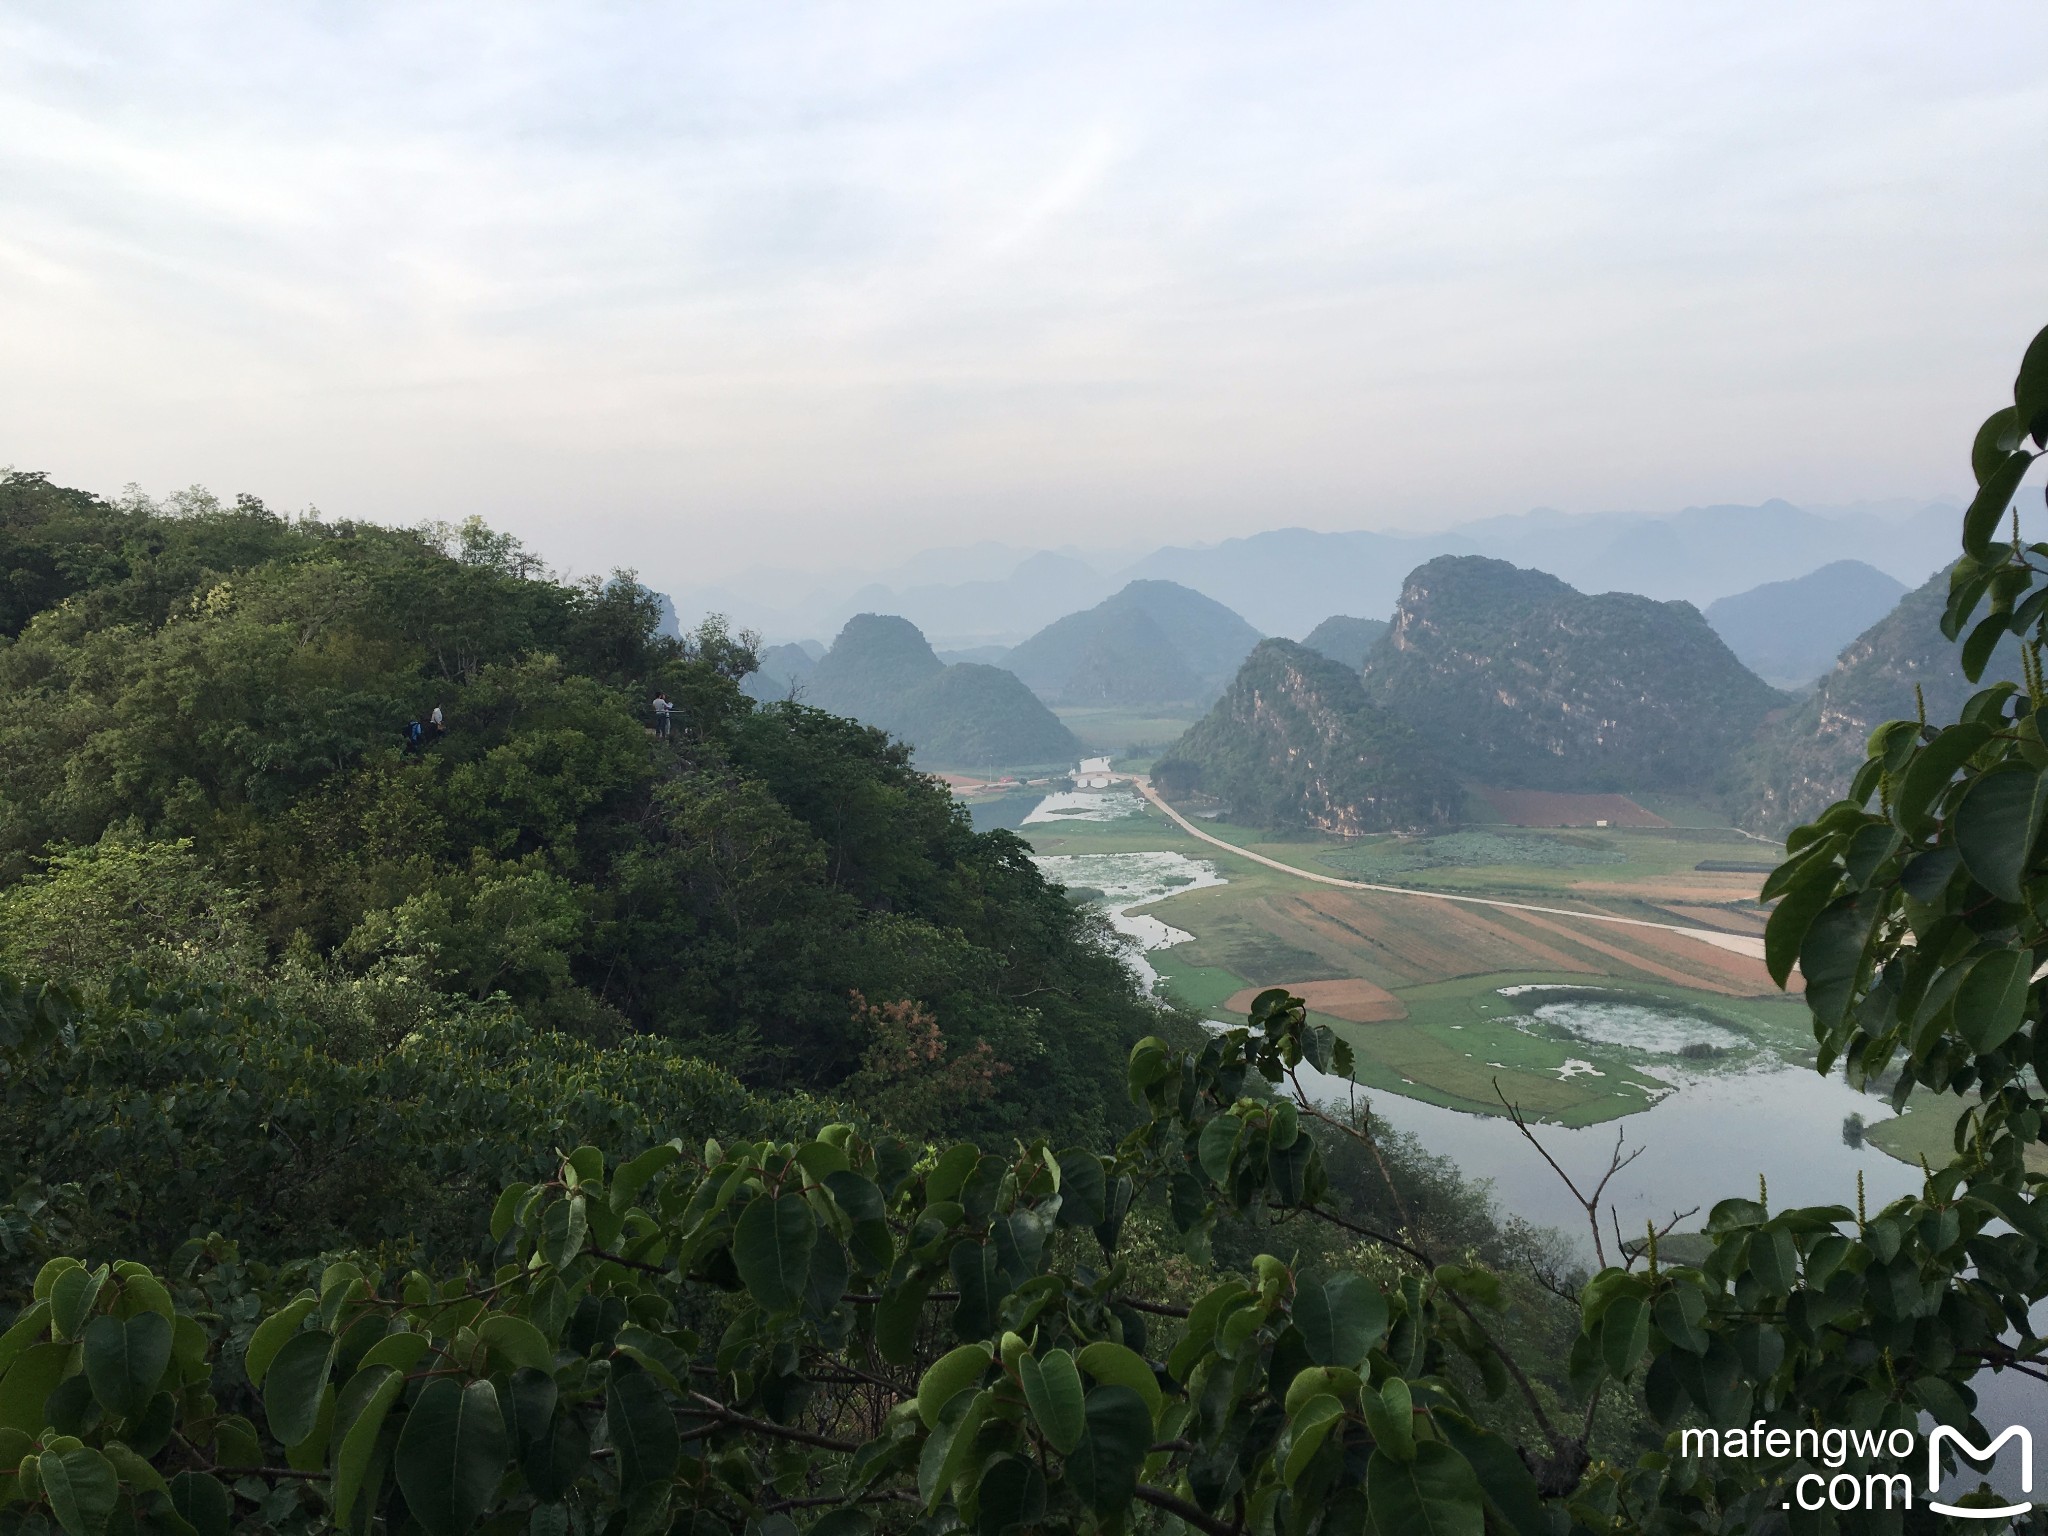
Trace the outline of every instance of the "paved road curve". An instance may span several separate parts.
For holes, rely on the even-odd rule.
[[[1760,960],[1764,958],[1764,944],[1760,936],[1733,934],[1710,929],[1487,898],[1356,881],[1302,869],[1250,851],[1201,830],[1164,801],[1144,776],[1135,776],[1134,783],[1149,802],[1190,835],[1234,855],[1311,882],[1413,898],[1517,910],[1593,922],[1656,929],[1689,937],[1713,946]]]

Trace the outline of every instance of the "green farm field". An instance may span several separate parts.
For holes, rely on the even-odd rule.
[[[1644,1069],[1675,1064],[1671,1053],[1577,1034],[1531,1016],[1548,994],[1501,995],[1504,987],[1548,988],[1583,1002],[1696,1021],[1721,1045],[1684,1060],[1686,1071],[1736,1070],[1761,1058],[1810,1059],[1804,1007],[1776,991],[1759,961],[1679,933],[1433,899],[1418,893],[1432,889],[1746,933],[1761,929],[1753,907],[1758,875],[1698,875],[1691,866],[1728,845],[1719,837],[1676,827],[1594,833],[1468,827],[1448,851],[1455,857],[1502,857],[1494,864],[1439,862],[1376,883],[1411,887],[1418,895],[1323,886],[1201,842],[1148,805],[1114,820],[1040,823],[1021,829],[1040,855],[1172,852],[1213,864],[1227,883],[1178,893],[1138,908],[1192,937],[1148,956],[1171,997],[1213,1019],[1236,1022],[1251,993],[1272,985],[1307,992],[1313,1015],[1351,1041],[1360,1084],[1467,1111],[1499,1113],[1495,1085],[1530,1115],[1565,1124],[1597,1123],[1646,1108],[1669,1086]],[[1201,829],[1244,849],[1303,869],[1377,880],[1377,870],[1344,866],[1381,848],[1409,853],[1449,840],[1273,840],[1255,829],[1204,821]],[[1599,876],[1597,891],[1575,884],[1590,868]]]

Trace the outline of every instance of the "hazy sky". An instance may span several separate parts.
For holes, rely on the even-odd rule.
[[[578,571],[627,561],[672,584],[756,562],[820,566],[938,543],[1111,544],[1213,538],[1275,526],[1418,527],[1543,504],[1578,510],[1785,498],[1830,502],[1961,490],[1967,439],[2047,313],[2048,5],[2028,3],[1570,4],[764,4],[40,5],[0,5],[0,460],[103,491],[188,485],[395,521],[483,512]]]

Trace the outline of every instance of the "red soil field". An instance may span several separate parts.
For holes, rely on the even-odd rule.
[[[1504,789],[1473,785],[1470,790],[1490,805],[1508,824],[1538,827],[1591,827],[1604,820],[1609,826],[1654,828],[1672,825],[1622,794],[1582,794]]]

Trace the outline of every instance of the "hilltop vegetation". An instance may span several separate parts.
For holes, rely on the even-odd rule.
[[[1292,642],[1272,638],[1261,642],[1211,712],[1188,731],[1154,767],[1153,778],[1167,795],[1206,795],[1227,805],[1235,818],[1257,826],[1299,827],[1349,834],[1442,824],[1457,814],[1463,795],[1455,779],[1436,763],[1416,733],[1369,701],[1358,677],[1346,667]]]
[[[1510,787],[1587,792],[1715,788],[1766,714],[1784,697],[1742,666],[1693,606],[1614,592],[1588,597],[1547,574],[1477,557],[1442,557],[1417,568],[1405,581],[1391,628],[1367,658],[1363,683],[1370,699],[1411,726],[1441,759],[1479,782]]]
[[[1001,662],[1043,699],[1065,705],[1116,705],[1205,704],[1215,698],[1259,639],[1258,632],[1221,603],[1168,581],[1134,581],[1095,607],[1059,619],[1010,651]]]
[[[1894,608],[1909,589],[1889,575],[1859,560],[1836,561],[1792,580],[1767,583],[1708,605],[1704,617],[1741,661],[1762,678],[1784,687],[1805,686],[1831,668],[1845,646]]]
[[[392,1041],[469,1008],[495,1008],[604,1048],[648,1034],[764,1090],[836,1090],[895,1059],[876,1006],[905,1002],[934,1015],[944,1043],[915,1073],[980,1062],[985,1081],[933,1110],[987,1124],[1103,1123],[1121,1051],[1154,1017],[1091,924],[1042,880],[1013,836],[974,833],[945,790],[912,769],[909,748],[872,729],[800,704],[756,705],[739,691],[756,658],[715,623],[683,641],[656,634],[659,601],[627,575],[566,585],[482,523],[421,532],[280,518],[257,502],[114,505],[16,473],[0,483],[0,962],[98,986],[131,961],[174,979],[288,994],[355,1041]],[[658,688],[679,704],[675,736],[656,741],[648,702]],[[408,746],[401,733],[438,704],[448,731]],[[971,669],[1044,711],[1009,674]]]
[[[909,743],[925,763],[938,766],[973,767],[1069,764],[1079,756],[1079,743],[1051,711],[1010,671],[979,663],[943,663],[914,625],[899,617],[863,613],[850,620],[810,675],[808,699],[818,707],[865,721]]]

